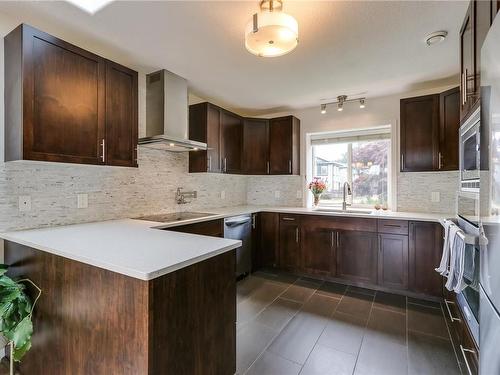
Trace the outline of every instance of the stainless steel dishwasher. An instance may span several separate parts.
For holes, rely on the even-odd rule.
[[[224,220],[224,238],[242,240],[242,246],[236,250],[236,275],[237,279],[243,278],[251,272],[251,252],[252,246],[251,242],[252,238],[252,219],[251,215],[238,215],[240,216],[229,217]]]

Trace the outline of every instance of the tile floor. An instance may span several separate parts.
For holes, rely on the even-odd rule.
[[[339,375],[350,374],[362,375],[420,374],[425,375],[460,374],[455,354],[449,336],[442,309],[439,303],[428,302],[391,294],[283,274],[259,272],[239,282],[237,296],[237,374],[242,375],[314,375]]]

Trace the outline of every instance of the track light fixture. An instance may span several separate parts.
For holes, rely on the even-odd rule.
[[[363,109],[364,108],[365,108],[366,97],[349,99],[347,95],[339,95],[336,101],[321,104],[320,109],[321,107],[321,114],[325,114],[327,105],[336,104],[337,104],[337,109],[339,112],[343,111],[344,105],[344,103],[347,103],[355,101],[359,101],[359,108]]]

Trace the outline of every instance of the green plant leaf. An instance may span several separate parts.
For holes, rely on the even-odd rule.
[[[22,284],[18,284],[13,280],[7,276],[3,275],[0,278],[0,287],[8,287],[19,288],[22,286],[23,288]]]
[[[26,316],[23,320],[21,320],[13,330],[12,339],[14,343],[15,348],[19,348],[25,345],[27,341],[29,341],[33,332],[33,325],[30,316]]]
[[[4,275],[7,271],[8,269],[8,265],[4,264],[0,264],[0,276]]]
[[[19,362],[21,359],[31,347],[31,340],[27,340],[24,346],[18,347],[20,348],[15,347],[13,353],[13,357],[14,361]]]

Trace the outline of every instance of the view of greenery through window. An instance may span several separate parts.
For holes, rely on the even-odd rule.
[[[313,156],[313,176],[322,179],[327,185],[327,190],[321,197],[321,205],[341,205],[343,197],[343,186],[346,181],[351,185],[353,194],[352,202],[353,206],[373,206],[377,204],[383,205],[387,204],[388,180],[388,154],[390,150],[390,139],[385,139],[375,140],[359,141],[347,143],[317,144],[312,146]]]

